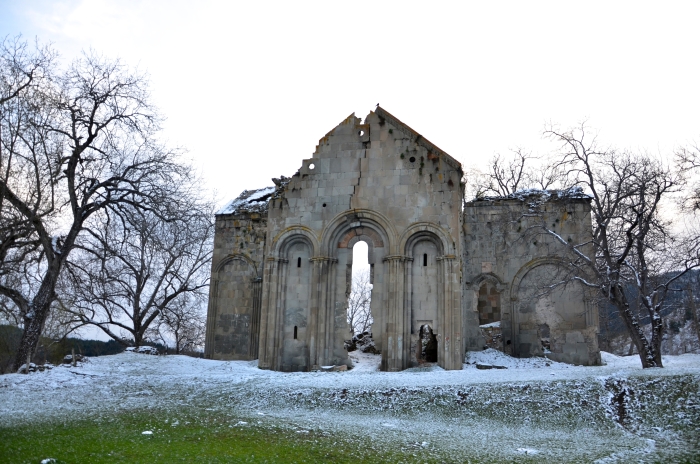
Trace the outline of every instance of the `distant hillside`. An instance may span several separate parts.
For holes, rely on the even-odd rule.
[[[60,363],[66,354],[70,354],[72,349],[77,353],[87,356],[97,356],[117,354],[124,351],[124,347],[117,342],[112,340],[106,342],[97,340],[86,340],[72,337],[56,342],[43,336],[32,362],[39,363],[46,361],[56,364]],[[13,325],[0,325],[0,374],[8,372],[11,367],[23,330]]]
[[[666,326],[663,340],[678,338],[678,334],[686,335],[682,333],[687,331],[689,336],[697,330],[693,327],[694,319],[687,289],[691,289],[695,302],[695,312],[700,311],[700,270],[694,270],[679,278],[673,285],[665,299],[661,312]],[[629,344],[627,330],[616,308],[609,304],[603,304],[599,307],[600,343],[601,349],[618,354],[629,354],[628,348]],[[629,286],[626,292],[632,309],[636,310],[638,302],[637,289]],[[642,307],[640,321],[642,326],[646,328],[650,325],[650,318]],[[661,350],[665,354],[680,354],[670,347],[675,343],[664,343]],[[699,340],[695,340],[692,344],[696,345]]]

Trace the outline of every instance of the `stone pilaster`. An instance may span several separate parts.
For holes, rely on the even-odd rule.
[[[410,343],[410,316],[406,318],[404,301],[405,289],[405,255],[391,255],[384,258],[388,268],[388,303],[385,334],[386,346],[382,351],[382,370],[393,372],[402,370],[408,367]]]

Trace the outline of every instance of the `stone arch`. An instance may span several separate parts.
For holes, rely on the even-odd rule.
[[[546,281],[548,272],[555,276],[557,272],[565,271],[570,267],[568,262],[556,256],[547,256],[530,261],[517,272],[512,282],[510,292],[512,329],[511,334],[514,354],[523,357],[546,355],[555,360],[589,365],[589,350],[597,351],[597,345],[595,341],[595,306],[588,301],[586,289],[578,282],[571,282],[547,292],[541,292],[537,282]]]
[[[507,285],[493,272],[489,272],[487,273],[481,273],[470,282],[469,285],[473,290],[478,290],[481,285],[485,283],[490,283],[500,291],[498,292],[502,292],[507,289]]]
[[[257,357],[260,316],[262,280],[259,269],[254,260],[244,253],[235,253],[226,256],[213,267],[213,277],[210,289],[209,319],[216,322],[207,328],[209,338],[214,342],[209,349],[209,357],[215,354],[221,359],[249,359]]]
[[[347,296],[352,276],[352,246],[360,240],[368,244],[368,259],[370,266],[370,279],[372,286],[370,309],[373,319],[372,329],[376,348],[382,352],[383,361],[388,354],[383,349],[390,307],[389,303],[391,296],[390,285],[393,285],[389,275],[389,267],[385,260],[395,247],[397,234],[394,225],[383,215],[374,211],[362,209],[345,210],[334,218],[323,231],[321,250],[322,255],[316,258],[329,264],[322,264],[319,260],[319,266],[325,266],[323,271],[319,271],[319,278],[327,284],[327,295],[321,295],[320,307],[326,311],[324,318],[328,324],[325,328],[326,333],[334,333],[337,339],[348,338],[349,325],[347,323]],[[330,348],[330,342],[326,340],[326,346]],[[343,355],[347,356],[343,349]]]
[[[311,337],[309,329],[311,314],[313,279],[313,266],[312,259],[317,251],[317,244],[304,228],[293,228],[280,236],[275,251],[278,258],[277,276],[280,291],[277,296],[276,307],[278,308],[277,323],[279,349],[278,354],[279,358],[278,365],[281,371],[306,371],[310,369],[309,341]]]
[[[217,273],[233,260],[240,260],[245,262],[251,266],[255,271],[255,278],[260,277],[260,272],[256,263],[251,257],[246,254],[242,253],[234,253],[226,256],[219,261],[214,267],[214,272]]]
[[[375,259],[374,255],[375,247],[382,247],[384,242],[380,241],[376,241],[371,235],[363,233],[362,235],[356,235],[349,239],[344,247],[350,250],[352,250],[354,246],[357,242],[362,241],[366,243],[368,247],[368,262],[371,266],[375,263]],[[348,264],[353,265],[353,254],[351,253],[348,257],[349,259]],[[354,230],[348,231],[348,235],[354,233]],[[339,248],[341,248],[340,243],[339,244]]]
[[[302,240],[307,242],[311,248],[312,256],[318,255],[320,249],[319,242],[316,236],[311,229],[305,226],[297,225],[286,228],[283,232],[282,232],[273,238],[271,246],[272,256],[283,260],[288,248],[298,241]]]
[[[512,353],[512,344],[507,344],[503,337],[503,326],[508,324],[510,317],[507,307],[507,303],[504,298],[507,287],[497,275],[492,272],[479,274],[468,286],[473,292],[473,309],[477,315],[481,333],[484,338],[484,346],[508,353]]]
[[[510,291],[510,297],[512,301],[517,301],[518,297],[517,293],[518,293],[520,285],[527,274],[534,269],[543,265],[550,265],[559,266],[564,268],[568,267],[568,262],[557,256],[544,256],[546,257],[537,258],[530,261],[520,268],[512,280]]]
[[[393,224],[383,215],[375,211],[364,209],[355,209],[345,211],[337,215],[323,230],[321,249],[329,256],[334,256],[339,248],[346,248],[353,236],[351,231],[356,229],[355,236],[365,235],[369,246],[372,242],[373,247],[383,247],[391,254],[395,254],[397,232]],[[345,238],[348,242],[342,242]]]
[[[432,241],[437,245],[440,255],[452,254],[454,251],[454,244],[447,233],[441,228],[433,223],[425,222],[419,222],[411,225],[402,233],[399,242],[399,249],[409,258],[413,257],[410,254],[413,246],[417,241],[426,240]]]

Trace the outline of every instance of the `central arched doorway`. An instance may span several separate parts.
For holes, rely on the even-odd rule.
[[[371,311],[372,289],[372,268],[369,262],[369,246],[361,240],[356,242],[352,248],[351,261],[347,266],[346,293],[348,301],[347,312],[351,335],[354,336],[360,334],[371,334],[373,320]]]

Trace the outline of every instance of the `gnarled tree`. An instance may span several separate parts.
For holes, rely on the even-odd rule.
[[[141,346],[149,332],[157,334],[156,338],[173,338],[178,352],[188,336],[196,342],[196,333],[203,310],[209,278],[213,233],[212,208],[202,205],[192,198],[187,203],[188,193],[183,191],[179,197],[179,213],[169,220],[163,220],[154,213],[133,208],[123,208],[119,215],[111,214],[99,215],[104,224],[89,229],[86,238],[79,246],[80,252],[67,268],[73,282],[73,310],[82,323],[96,327],[112,338],[125,345]]]
[[[72,252],[84,235],[88,222],[93,215],[107,211],[119,212],[126,207],[150,211],[166,219],[172,214],[167,206],[175,197],[179,185],[190,172],[179,163],[176,152],[166,149],[157,142],[160,118],[150,102],[146,78],[128,69],[118,61],[110,61],[90,53],[74,61],[65,70],[51,74],[46,70],[55,64],[54,54],[45,49],[30,50],[24,41],[4,40],[2,49],[0,103],[0,194],[4,235],[8,221],[13,223],[11,235],[2,236],[2,271],[0,293],[19,309],[24,328],[14,367],[19,368],[34,352],[56,294],[57,282]]]
[[[593,229],[590,243],[573,243],[558,234],[550,224],[534,221],[531,229],[554,237],[569,258],[571,273],[568,277],[598,291],[602,299],[614,306],[624,323],[640,356],[643,367],[662,367],[661,348],[663,325],[661,310],[667,296],[679,278],[700,265],[700,234],[691,228],[679,229],[672,220],[673,197],[687,188],[687,180],[682,172],[667,165],[661,160],[648,155],[599,148],[594,137],[589,137],[584,126],[568,131],[548,130],[545,134],[560,145],[560,152],[554,166],[562,171],[562,184],[581,188],[590,196]],[[644,319],[650,320],[650,330],[646,333],[643,324]],[[639,307],[630,303],[636,297],[642,303]],[[593,254],[584,251],[592,247]]]

